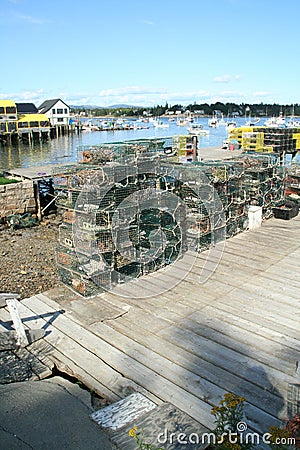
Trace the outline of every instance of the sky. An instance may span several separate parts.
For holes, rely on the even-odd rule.
[[[288,104],[299,103],[300,86],[300,0],[49,0],[0,0],[0,40],[1,44],[0,99],[11,99],[17,102],[33,102],[38,106],[46,99],[60,98],[70,105],[88,105],[107,106],[123,103],[138,106],[173,105],[178,104],[227,102],[242,103],[271,103]]]

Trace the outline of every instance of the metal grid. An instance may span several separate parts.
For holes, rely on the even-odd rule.
[[[64,209],[63,217],[64,223],[60,228],[60,248],[57,262],[61,270],[67,267],[70,272],[74,271],[75,282],[69,273],[61,272],[61,279],[73,288],[78,283],[76,291],[95,292],[97,283],[91,276],[107,277],[108,283],[122,283],[133,277],[137,277],[157,270],[175,261],[187,250],[203,251],[224,238],[232,236],[248,228],[248,209],[250,205],[260,205],[263,210],[263,218],[272,215],[272,207],[283,198],[286,171],[280,164],[280,158],[273,154],[246,154],[234,160],[219,162],[212,161],[181,164],[161,157],[166,148],[175,152],[193,143],[182,137],[167,140],[163,139],[144,140],[89,147],[94,159],[82,162],[78,166],[66,167],[66,173],[56,174],[55,185],[58,205]],[[102,157],[101,166],[96,167],[91,164]],[[78,153],[82,156],[87,149],[82,147]],[[75,246],[78,260],[73,259]],[[71,225],[76,225],[75,236]]]

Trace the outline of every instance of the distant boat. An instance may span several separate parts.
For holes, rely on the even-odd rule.
[[[168,128],[169,126],[169,124],[164,122],[161,120],[155,120],[157,121],[153,121],[153,123],[154,127],[159,128]]]
[[[266,120],[265,125],[265,126],[270,127],[280,127],[282,128],[286,126],[286,121],[285,116],[284,118],[281,111],[279,117],[276,117],[274,116]]]
[[[98,131],[100,130],[99,126],[96,125],[89,121],[84,123],[81,126],[81,131],[85,132],[86,131]]]
[[[297,120],[293,117],[291,117],[286,123],[286,127],[289,128],[299,128],[300,126],[300,121]]]
[[[295,128],[300,127],[300,122],[297,120],[296,119],[294,113],[295,113],[294,109],[294,105],[293,107],[292,116],[291,115],[289,119],[286,123],[286,127],[289,128]]]
[[[253,126],[257,124],[258,122],[259,124],[260,118],[249,118],[247,121],[246,119],[245,126]]]
[[[176,121],[176,125],[181,126],[187,126],[188,124],[188,120],[185,118],[180,118]]]
[[[188,128],[189,134],[194,135],[209,135],[210,131],[208,130],[203,129],[203,125],[198,123],[192,123]]]
[[[219,122],[217,116],[214,114],[212,118],[208,120],[208,126],[211,127],[215,128],[219,126]]]
[[[222,113],[221,118],[218,122],[218,125],[221,126],[226,126],[227,124],[225,120],[224,121],[224,117]]]
[[[260,120],[260,118],[252,118],[251,115],[251,111],[249,106],[248,106],[245,111],[245,126],[250,127],[256,125]]]
[[[234,120],[230,120],[232,121],[228,121],[226,124],[226,127],[229,132],[232,129],[236,128],[237,124]]]

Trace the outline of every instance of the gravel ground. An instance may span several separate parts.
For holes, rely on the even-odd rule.
[[[45,291],[59,285],[59,282],[56,270],[55,253],[55,249],[58,243],[58,226],[60,222],[58,218],[54,216],[53,218],[47,218],[37,226],[15,230],[5,228],[0,231],[0,292],[10,292],[19,293],[21,298],[26,298]]]

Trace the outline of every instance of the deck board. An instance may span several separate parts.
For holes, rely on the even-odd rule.
[[[299,338],[300,334],[300,279],[299,275],[300,255],[299,235],[300,216],[289,221],[271,219],[263,223],[261,228],[235,236],[227,241],[220,262],[219,257],[220,246],[213,252],[203,252],[193,262],[194,254],[188,254],[185,262],[179,260],[176,268],[165,270],[122,285],[118,292],[107,292],[91,299],[76,300],[72,292],[72,301],[66,301],[65,295],[55,290],[21,301],[21,315],[27,328],[45,327],[48,332],[45,342],[51,350],[47,356],[67,371],[76,375],[91,388],[113,400],[123,398],[130,390],[138,390],[158,404],[169,402],[207,428],[213,428],[213,417],[210,413],[212,405],[218,403],[225,392],[232,392],[246,397],[247,422],[250,428],[265,433],[270,425],[279,423],[279,419],[285,417],[287,408],[289,385],[300,383],[296,370],[296,362],[300,360]],[[203,283],[199,282],[201,272],[209,278]],[[190,268],[186,275],[186,263]],[[63,308],[65,313],[57,313]]]

